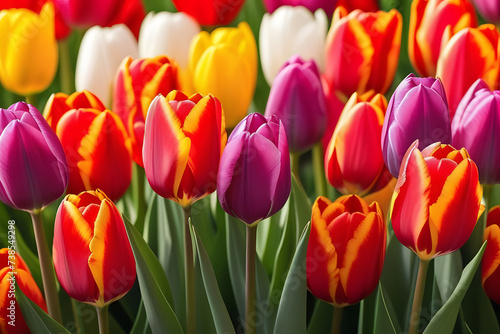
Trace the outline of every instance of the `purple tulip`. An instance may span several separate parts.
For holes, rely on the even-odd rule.
[[[273,82],[266,107],[265,116],[275,115],[282,120],[285,128],[290,149],[293,152],[301,152],[309,149],[322,138],[326,128],[326,103],[318,68],[313,60],[305,61],[298,56],[292,56],[283,66]]]
[[[306,8],[310,11],[314,13],[318,9],[323,9],[327,15],[331,18],[335,9],[337,2],[336,0],[263,0],[266,9],[269,13],[273,13],[275,10],[281,6],[302,6]]]
[[[283,124],[276,116],[266,117],[258,113],[253,113],[244,118],[235,128],[231,134],[220,161],[217,180],[217,194],[222,207],[227,213],[238,218],[247,224],[252,225],[274,214],[282,208],[290,194],[291,186],[291,178],[290,161],[287,141]]]
[[[28,211],[40,210],[60,197],[65,191],[68,181],[68,170],[66,158],[61,144],[57,136],[36,108],[23,102],[19,102],[6,109],[0,109],[0,149],[2,156],[0,164],[0,200],[11,207],[21,210]]]
[[[425,78],[416,77],[411,73],[398,85],[389,102],[383,125],[381,142],[384,160],[390,172],[394,177],[398,177],[401,163],[406,151],[417,138],[423,148],[435,142],[446,144],[451,144],[451,123],[445,90],[440,80],[431,77]]]
[[[500,23],[500,2],[497,0],[473,0],[475,6],[481,16],[487,21],[493,23],[497,25]]]
[[[500,170],[498,167],[500,164],[500,134],[498,129],[500,129],[500,90],[490,91],[489,87],[481,78],[473,83],[464,96],[459,104],[451,125],[453,138],[452,143],[454,147],[459,148],[464,147],[468,152],[472,160],[476,163],[479,173],[479,179],[482,184],[495,184],[500,183]]]

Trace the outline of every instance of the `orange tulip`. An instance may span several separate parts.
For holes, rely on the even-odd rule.
[[[362,94],[372,89],[379,93],[383,94],[389,89],[395,74],[398,62],[400,49],[402,28],[402,15],[395,9],[388,12],[379,11],[375,12],[363,12],[357,9],[348,14],[344,7],[337,7],[334,13],[331,26],[327,36],[326,45],[326,63],[324,75],[329,85],[347,96],[351,96],[355,92]]]
[[[343,194],[355,194],[362,196],[370,192],[382,189],[392,178],[384,163],[380,141],[387,102],[383,95],[377,94],[368,102],[359,102],[358,94],[354,93],[344,108],[334,133],[327,148],[325,158],[325,170],[328,181]]]
[[[7,248],[1,248],[0,253],[0,332],[12,334],[30,333],[29,329],[26,324],[20,309],[16,300],[15,293],[16,288],[20,288],[25,295],[46,312],[47,308],[44,299],[25,262],[14,250]]]
[[[436,75],[436,68],[438,59],[442,46],[446,44],[453,35],[464,28],[477,26],[477,20],[474,7],[468,0],[413,0],[411,8],[410,23],[408,44],[410,60],[413,66],[420,76],[427,77]]]
[[[500,304],[500,287],[498,283],[500,280],[500,256],[499,258],[500,250],[500,205],[496,205],[489,210],[487,218],[487,225],[484,231],[484,239],[488,242],[482,259],[481,278],[483,288],[490,299],[496,302],[495,303]]]
[[[453,117],[460,101],[470,87],[476,80],[480,78],[484,80],[491,90],[497,89],[500,70],[500,59],[499,55],[500,43],[500,35],[495,26],[491,24],[485,24],[475,28],[467,28],[460,31],[451,38],[441,53],[438,62],[436,75],[441,79],[447,95],[451,119]]]
[[[432,144],[420,152],[417,140],[410,147],[403,159],[397,184],[395,188],[394,201],[391,219],[395,235],[401,243],[417,254],[421,260],[430,260],[435,257],[448,254],[460,248],[469,238],[484,207],[481,203],[482,195],[482,189],[478,180],[478,170],[465,149],[456,150],[450,145],[443,145],[439,143]]]
[[[310,237],[308,243],[306,263],[307,284],[310,291],[317,297],[338,307],[354,304],[369,296],[376,288],[381,274],[385,256],[387,230],[380,207],[376,201],[369,205],[363,199],[355,195],[339,197],[333,204],[329,199],[320,196],[316,200],[312,209]]]
[[[69,296],[75,299],[98,307],[102,307],[122,297],[132,288],[136,277],[136,269],[134,257],[120,212],[109,198],[100,190],[79,193],[78,195],[67,195],[61,203],[57,211],[54,229],[53,252],[53,258],[55,270],[60,283]]]

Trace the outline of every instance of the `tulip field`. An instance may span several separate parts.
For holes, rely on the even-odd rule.
[[[500,2],[493,0],[0,0],[0,333],[143,334],[277,333],[320,334],[500,334],[500,177]]]

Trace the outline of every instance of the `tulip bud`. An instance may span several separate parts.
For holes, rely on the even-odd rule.
[[[487,220],[486,229],[484,230],[483,239],[488,242],[482,259],[481,274],[481,280],[483,288],[489,298],[493,300],[495,303],[500,304],[500,291],[498,283],[500,279],[500,274],[498,256],[500,249],[500,206],[496,205],[489,210]]]
[[[383,95],[378,94],[368,102],[358,102],[357,93],[354,93],[344,108],[334,133],[327,148],[325,158],[325,170],[328,181],[337,189],[344,194],[355,194],[362,196],[370,192],[379,190],[385,187],[392,178],[384,164],[380,141],[387,102]]]
[[[260,27],[259,41],[262,69],[267,83],[271,86],[275,77],[283,65],[292,55],[297,55],[306,60],[314,60],[319,68],[320,72],[323,72],[324,66],[324,51],[326,34],[328,27],[328,20],[323,10],[318,10],[313,14],[305,8],[301,6],[294,7],[288,6],[281,6],[273,14],[264,13]]]
[[[337,3],[337,7],[341,6],[343,7],[349,12],[359,9],[365,12],[375,12],[379,10],[379,5],[377,0],[338,0]]]
[[[18,334],[31,333],[25,321],[16,299],[16,288],[20,288],[27,297],[47,313],[46,304],[43,297],[26,264],[19,254],[13,250],[8,248],[2,248],[0,251],[0,333]]]
[[[483,79],[490,89],[496,89],[498,86],[498,82],[500,71],[499,43],[500,37],[499,33],[494,25],[490,24],[485,24],[475,28],[465,28],[460,31],[451,38],[442,51],[438,61],[436,76],[442,80],[447,95],[451,118],[453,119],[456,110],[460,101],[472,84],[479,78]]]
[[[172,0],[172,1],[178,12],[184,12],[193,17],[198,21],[200,25],[207,26],[224,25],[228,25],[235,19],[242,7],[245,1],[241,0],[236,1],[232,0]]]
[[[317,198],[312,208],[311,227],[307,250],[306,261],[307,286],[313,295],[337,307],[341,307],[354,304],[369,296],[376,288],[381,275],[385,256],[387,230],[380,207],[376,201],[369,205],[363,199],[355,195],[339,197],[333,204],[329,199],[321,196]]]
[[[451,134],[450,117],[444,88],[440,80],[432,78],[419,78],[410,74],[398,85],[389,102],[384,122],[381,141],[384,160],[390,172],[394,177],[398,177],[403,157],[411,144],[417,139],[426,147],[434,142],[451,143]]]
[[[476,164],[479,171],[479,179],[482,184],[493,184],[500,183],[500,171],[498,167],[500,163],[500,147],[498,144],[500,139],[498,130],[500,127],[500,90],[490,91],[489,87],[482,79],[478,79],[469,89],[458,106],[457,111],[451,125],[453,142],[453,146],[458,147],[464,147],[469,153],[472,159]]]
[[[175,201],[184,207],[190,206],[195,201],[215,191],[220,158],[227,140],[222,107],[217,98],[210,94],[204,97],[197,93],[189,97],[178,91],[173,91],[165,97],[158,95],[150,105],[146,120],[143,151],[144,165],[146,176],[153,190],[161,196]]]
[[[474,3],[480,15],[487,21],[496,25],[500,24],[500,3],[496,0],[473,0]]]
[[[39,15],[27,9],[10,9],[0,11],[0,83],[8,90],[20,95],[30,95],[38,93],[46,89],[54,79],[57,70],[58,60],[58,50],[55,36],[54,19],[54,5],[50,2],[44,5]]]
[[[286,62],[276,78],[270,92],[265,111],[265,116],[270,116],[275,115],[282,120],[286,133],[290,151],[295,152],[302,152],[309,149],[322,138],[326,124],[326,105],[319,72],[315,62],[311,60],[306,62],[297,56],[293,56],[290,60]]]
[[[467,0],[416,0],[412,2],[411,9],[408,49],[410,60],[416,71],[422,76],[435,76],[437,63],[441,48],[445,45],[452,36],[464,28],[477,26],[477,21],[475,11],[473,5]]]
[[[402,244],[413,251],[422,260],[430,260],[435,257],[448,254],[460,248],[469,238],[484,207],[481,203],[482,195],[482,189],[478,181],[478,170],[465,149],[456,150],[451,146],[438,143],[431,144],[420,153],[417,140],[409,148],[403,160],[397,184],[394,191],[392,215],[391,220],[395,235]]]
[[[56,5],[65,21],[68,25],[83,28],[87,28],[98,25],[100,26],[104,26],[110,22],[117,12],[117,8],[123,7],[123,0],[108,0],[104,1],[100,0],[53,0],[55,5]]]
[[[136,269],[135,260],[120,212],[109,198],[100,190],[79,193],[78,195],[67,195],[58,208],[55,221],[53,247],[53,258],[55,270],[60,283],[69,296],[79,301],[99,307],[107,305],[125,295],[133,286],[136,276]]]
[[[307,0],[303,1],[289,0],[263,0],[264,4],[267,11],[271,14],[283,7],[288,6],[304,7],[309,11],[313,13],[320,9],[321,9],[330,17],[332,16],[336,5],[336,0]]]
[[[222,155],[217,178],[217,192],[219,201],[223,209],[229,214],[238,218],[247,224],[252,225],[276,213],[282,208],[289,196],[291,189],[291,175],[289,151],[283,123],[275,116],[267,117],[257,113],[252,113],[246,117],[238,124],[229,137],[227,145]]]
[[[224,108],[227,129],[233,129],[238,122],[246,116],[253,97],[257,78],[257,48],[254,37],[250,28],[246,22],[240,22],[237,28],[227,27],[216,28],[210,35],[204,31],[200,32],[192,41],[190,53],[190,71],[195,92],[205,95],[211,93],[218,97]]]
[[[40,112],[34,107],[23,102],[19,102],[6,109],[0,109],[0,150],[4,158],[0,166],[0,200],[13,208],[26,211],[34,211],[42,209],[60,197],[65,191],[68,181],[68,166],[62,145],[54,132],[43,118]]]
[[[98,96],[101,101],[109,108],[112,104],[112,88],[116,72],[123,59],[128,56],[134,58],[138,58],[138,51],[137,42],[131,31],[124,24],[119,24],[109,28],[103,28],[95,26],[87,30],[81,42],[76,65],[76,71],[75,78],[77,91],[88,90]]]
[[[398,62],[400,49],[402,28],[402,16],[395,8],[388,12],[363,12],[357,9],[348,14],[343,7],[336,7],[331,26],[326,39],[326,62],[324,74],[328,84],[345,95],[350,96],[355,92],[362,94],[373,89],[377,92],[383,94],[389,89],[395,74]]]

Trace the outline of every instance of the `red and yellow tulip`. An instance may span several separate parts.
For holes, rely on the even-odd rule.
[[[498,283],[500,279],[500,231],[500,205],[496,205],[489,210],[487,218],[487,225],[485,230],[483,239],[488,242],[482,259],[481,276],[481,281],[484,290],[490,299],[496,302],[495,303],[500,304],[500,287]]]
[[[307,251],[307,284],[310,291],[318,298],[339,307],[355,304],[370,295],[376,289],[382,270],[385,256],[387,227],[384,221],[382,212],[377,202],[368,205],[363,199],[355,195],[341,196],[333,203],[325,197],[318,197],[313,205],[311,220],[311,229]]]
[[[158,56],[153,58],[143,58],[134,60],[129,57],[124,59],[119,68],[114,87],[113,110],[121,119],[131,139],[133,154],[133,159],[138,165],[143,166],[142,149],[144,137],[144,124],[149,107],[154,98],[159,94],[166,95],[172,91],[180,88],[178,77],[178,67],[176,62],[165,56]]]
[[[445,145],[438,143],[432,144],[420,152],[417,140],[410,147],[403,159],[397,184],[394,191],[393,207],[391,219],[395,235],[402,244],[416,253],[421,260],[430,260],[438,256],[448,254],[460,248],[469,238],[484,207],[481,203],[482,195],[482,189],[478,180],[478,170],[465,149],[457,150],[450,145]]]
[[[61,203],[58,209],[55,222],[53,246],[53,258],[55,270],[60,283],[69,296],[75,299],[98,307],[102,307],[122,297],[132,288],[136,277],[136,269],[134,257],[120,212],[109,198],[100,190],[79,193],[78,195],[67,195]]]
[[[377,94],[368,102],[359,102],[358,94],[354,93],[344,108],[334,133],[327,148],[325,158],[325,170],[328,181],[337,189],[344,194],[355,194],[362,196],[370,192],[382,189],[392,178],[385,165],[380,144],[382,129],[387,102],[383,95]]]
[[[211,94],[204,97],[198,93],[189,97],[179,91],[172,91],[165,97],[159,95],[151,103],[146,120],[143,151],[144,165],[146,176],[153,190],[161,196],[172,200],[187,208],[195,201],[211,193],[216,189],[217,175],[220,158],[227,141],[223,111],[220,101]]]
[[[477,26],[477,20],[473,4],[467,0],[416,0],[412,2],[411,9],[409,35],[408,43],[409,57],[413,66],[420,76],[425,77],[435,77],[437,63],[441,48],[446,44],[453,35],[464,28]]]

